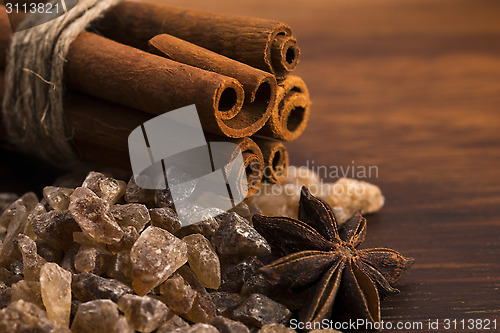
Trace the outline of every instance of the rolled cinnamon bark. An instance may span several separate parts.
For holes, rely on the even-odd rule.
[[[277,141],[260,138],[254,138],[255,143],[259,146],[262,152],[264,160],[264,164],[263,175],[264,180],[271,183],[282,183],[286,179],[287,175],[287,171],[289,164],[289,157],[288,152],[285,146],[281,142]]]
[[[149,114],[74,92],[68,92],[64,103],[67,127],[77,151],[83,160],[93,161],[131,170],[128,148],[128,137],[132,130],[154,117]],[[243,191],[243,184],[247,184],[249,197],[254,194],[260,184],[262,178],[263,162],[264,164],[262,153],[258,145],[251,138],[231,139],[210,134],[205,134],[208,141],[219,141],[232,142],[238,145],[243,155],[244,167],[236,172],[240,177],[239,191]],[[0,71],[0,104],[3,96],[3,89],[4,75]],[[234,154],[230,154],[225,158],[228,162],[234,158]],[[5,139],[5,134],[0,129],[0,140]],[[218,156],[220,161],[225,156]],[[0,125],[2,124],[0,112]]]
[[[122,167],[129,167],[130,163],[128,151],[128,137],[131,131],[151,118],[151,115],[103,101],[80,94],[73,93],[68,96],[66,103],[68,126],[74,134],[74,140],[79,151],[86,154],[85,158],[90,156],[99,161],[107,161],[114,165],[118,162]],[[260,184],[264,162],[262,153],[258,145],[251,138],[231,139],[210,134],[205,134],[208,142],[217,141],[232,142],[238,145],[243,155],[244,167],[236,173],[240,178],[239,190],[243,193],[243,183],[249,188],[247,198],[254,194]],[[218,160],[231,161],[238,152],[234,151],[226,156],[217,156]],[[233,174],[234,170],[226,170]]]
[[[262,127],[269,112],[254,113],[248,108],[241,113],[244,93],[242,86],[237,80],[212,72],[186,65],[121,44],[92,33],[84,32],[71,45],[65,68],[65,82],[69,88],[122,105],[156,115],[190,104],[196,104],[202,125],[205,131],[233,138],[245,137],[253,134]],[[6,50],[12,31],[6,15],[0,15],[0,36],[9,36],[0,40],[2,50]],[[0,11],[6,7],[0,6]]]
[[[219,156],[214,157],[220,160],[233,160],[236,154],[238,154],[241,150],[243,156],[244,166],[238,170],[227,169],[227,173],[244,175],[246,174],[248,193],[247,197],[251,197],[258,189],[262,180],[264,164],[264,158],[261,149],[251,138],[231,139],[221,137],[208,134],[206,137],[209,142],[216,142],[220,141],[227,142],[231,142],[239,146],[240,151],[233,150],[229,152],[227,157]],[[244,192],[243,182],[239,184],[239,194]]]
[[[113,41],[92,33],[84,32],[72,43],[65,68],[65,83],[71,89],[152,114],[157,115],[191,104],[196,104],[202,125],[204,130],[234,138],[246,136],[259,128],[252,127],[255,119],[249,119],[240,113],[244,94],[242,86],[237,80],[222,75],[172,61]]]
[[[94,161],[130,170],[130,163],[128,151],[128,136],[132,130],[154,116],[136,110],[74,92],[67,92],[64,103],[67,132],[74,144],[76,150],[83,160]],[[4,73],[0,71],[0,104],[3,98],[4,90]],[[0,140],[6,140],[6,134],[3,130],[2,121],[2,113],[0,113]]]
[[[275,105],[277,86],[277,82],[273,75],[198,46],[167,34],[162,34],[152,38],[149,42],[151,51],[157,54],[178,62],[234,78],[241,83],[245,92],[245,99],[240,113],[246,117],[253,120],[252,128],[262,128],[268,120]]]
[[[135,110],[119,106],[80,94],[71,93],[66,100],[68,123],[74,134],[74,141],[82,156],[110,164],[130,168],[130,162],[128,152],[128,136],[132,130],[149,120],[151,116]],[[244,189],[248,188],[247,198],[252,196],[258,188],[262,179],[264,162],[262,153],[258,145],[251,138],[231,139],[210,134],[205,134],[208,142],[218,141],[231,142],[239,146],[243,156],[244,166],[239,170],[227,169],[228,173],[239,175],[238,187],[239,193],[244,193]],[[229,161],[233,160],[238,151],[232,151],[226,156],[213,156],[219,161]],[[95,124],[90,127],[86,124]],[[96,123],[95,119],[100,119]]]
[[[279,83],[275,107],[271,114],[271,116],[266,124],[256,135],[274,138],[280,140],[288,141],[293,140],[302,134],[306,127],[310,112],[310,107],[311,103],[307,87],[303,80],[299,77],[291,75]]]
[[[148,47],[148,41],[153,37],[159,34],[166,33],[252,66],[274,74],[278,78],[283,78],[297,66],[299,59],[300,51],[288,25],[275,21],[216,13],[144,2],[127,1],[118,5],[107,13],[99,23],[98,28],[104,35],[122,43],[144,49]]]
[[[66,120],[68,132],[72,134],[72,140],[83,159],[89,159],[116,166],[120,166],[125,169],[131,169],[128,147],[128,137],[133,130],[152,118],[152,115],[105,101],[100,99],[94,98],[75,92],[67,93],[64,104]]]

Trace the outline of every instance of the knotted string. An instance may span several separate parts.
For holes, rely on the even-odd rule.
[[[9,141],[24,151],[57,165],[67,165],[78,161],[78,155],[71,142],[71,135],[66,128],[63,105],[64,86],[63,82],[65,61],[71,44],[76,38],[90,23],[103,15],[107,10],[116,5],[123,0],[79,0],[78,4],[63,15],[45,23],[47,16],[39,15],[28,15],[14,34],[8,51],[5,75],[5,88],[2,115],[4,125]],[[59,1],[54,0],[50,2],[54,5]]]

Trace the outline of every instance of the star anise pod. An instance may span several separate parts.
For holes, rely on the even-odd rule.
[[[267,217],[255,213],[253,220],[255,229],[268,240],[274,253],[283,257],[260,269],[266,279],[272,284],[294,289],[311,287],[315,289],[305,307],[298,316],[302,322],[317,322],[332,316],[332,310],[335,305],[335,315],[340,318],[365,319],[375,322],[380,322],[380,296],[395,294],[400,291],[391,286],[412,263],[413,259],[407,258],[392,249],[380,248],[357,250],[358,245],[364,240],[366,232],[366,221],[358,210],[339,229],[332,209],[324,201],[311,195],[305,186],[303,187],[300,198],[298,220],[285,217]]]

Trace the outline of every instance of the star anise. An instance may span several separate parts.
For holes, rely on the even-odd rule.
[[[253,220],[255,229],[268,240],[274,253],[283,257],[261,268],[266,279],[272,284],[294,289],[311,287],[315,289],[298,318],[304,322],[317,322],[330,317],[334,308],[335,317],[346,319],[365,319],[375,322],[380,322],[380,295],[386,296],[400,292],[390,284],[397,281],[402,273],[412,265],[413,259],[407,258],[392,249],[380,248],[357,250],[358,245],[364,240],[366,232],[366,221],[358,210],[339,229],[332,209],[324,201],[311,195],[307,188],[303,187],[300,198],[298,220],[285,217],[267,217],[255,213]]]

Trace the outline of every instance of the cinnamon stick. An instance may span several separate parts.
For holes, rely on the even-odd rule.
[[[263,154],[260,148],[252,138],[229,139],[211,135],[206,135],[208,142],[214,142],[221,141],[234,143],[239,147],[243,156],[244,166],[237,170],[227,170],[227,173],[234,173],[242,175],[246,174],[248,194],[247,197],[251,197],[258,189],[263,178],[264,162]],[[239,151],[234,150],[229,153],[227,157],[221,156],[215,157],[221,160],[225,160],[229,161],[234,159],[235,155],[239,153]],[[239,186],[239,192],[242,193],[244,189],[242,182]]]
[[[240,83],[235,79],[173,61],[110,40],[92,33],[84,32],[71,45],[65,69],[65,82],[69,88],[122,105],[156,115],[190,104],[196,104],[201,121],[205,131],[234,138],[249,136],[255,133],[264,123],[269,114],[263,113],[261,118],[249,109],[241,110],[244,92]],[[12,32],[6,15],[0,15],[0,36],[10,36]],[[3,41],[2,50],[7,47]]]
[[[87,157],[91,154],[93,159],[114,165],[118,162],[122,168],[125,164],[128,169],[131,162],[128,158],[128,136],[133,129],[152,117],[145,114],[131,109],[127,109],[78,94],[71,94],[67,100],[68,110],[68,121],[74,132],[74,141],[79,151]],[[234,159],[237,153],[241,152],[243,157],[243,166],[238,170],[234,169],[234,163],[225,171],[229,174],[237,175],[238,193],[247,193],[246,197],[252,196],[257,190],[262,179],[264,162],[262,153],[258,145],[251,138],[233,139],[207,134],[205,135],[210,146],[215,141],[231,142],[237,145],[240,150],[233,150],[222,156],[222,151],[211,150],[213,159],[225,165]],[[90,124],[94,122],[95,126],[86,126],[81,124]],[[102,117],[102,110],[106,110],[106,116]],[[107,146],[103,149],[103,142]],[[100,119],[96,124],[95,119]]]
[[[263,176],[266,181],[272,183],[282,183],[286,179],[287,175],[287,171],[289,164],[289,157],[288,152],[285,146],[281,142],[277,141],[270,140],[262,138],[254,138],[255,143],[259,146],[262,152],[264,160],[264,167]]]
[[[282,79],[296,67],[299,60],[300,50],[289,26],[283,23],[276,21],[216,13],[145,2],[126,1],[118,5],[107,13],[98,25],[98,29],[106,36],[122,43],[144,49],[148,48],[148,41],[156,35],[166,33],[249,65],[274,74],[277,78]]]
[[[300,77],[291,75],[279,83],[277,94],[277,98],[274,109],[271,114],[271,116],[266,124],[256,135],[287,141],[293,140],[302,134],[306,127],[310,112],[310,107],[311,103],[308,90],[306,85]]]
[[[128,136],[132,130],[154,116],[133,109],[120,106],[119,105],[73,92],[67,92],[64,103],[67,133],[71,137],[77,151],[83,160],[87,160],[99,162],[126,169],[130,169],[130,162],[128,152]],[[4,73],[0,71],[0,102],[2,101],[4,92]],[[0,130],[0,140],[6,140],[6,133]],[[2,113],[0,113],[0,126],[2,123]]]
[[[66,97],[64,105],[67,127],[77,150],[82,159],[101,163],[130,170],[130,162],[128,148],[128,137],[131,131],[152,118],[152,115],[78,93],[70,92]],[[254,194],[260,184],[262,178],[263,162],[262,152],[257,144],[251,138],[235,139],[230,139],[209,134],[205,134],[208,141],[229,141],[238,145],[243,155],[244,165],[237,173],[241,176],[240,192],[243,188],[243,182],[246,182],[248,189],[248,197]],[[3,96],[3,89],[4,75],[0,71],[0,104]],[[226,156],[216,156],[220,161],[225,157],[228,162],[234,158],[234,153]],[[5,134],[0,130],[0,140],[5,139]],[[2,123],[0,112],[0,124]]]
[[[193,44],[167,34],[162,34],[152,38],[149,42],[151,51],[157,54],[181,63],[217,73],[234,78],[241,83],[245,92],[245,100],[239,117],[245,116],[247,118],[252,120],[252,128],[262,128],[268,119],[275,104],[277,86],[277,82],[273,75]],[[229,121],[238,122],[238,116]]]
[[[65,68],[65,82],[69,88],[99,98],[156,115],[191,104],[196,104],[202,125],[206,131],[231,137],[243,137],[252,132],[246,124],[253,121],[243,118],[240,123],[233,120],[241,110],[244,92],[240,83],[236,80],[222,75],[172,61],[113,41],[92,33],[84,32],[72,43]]]
[[[128,152],[128,136],[132,130],[152,118],[150,115],[80,94],[71,93],[66,100],[67,121],[74,134],[74,141],[79,151],[83,154],[92,154],[92,158],[114,165],[117,163],[128,167],[130,163]],[[264,162],[262,153],[258,145],[251,138],[231,139],[206,133],[205,135],[208,142],[221,141],[234,143],[239,147],[243,157],[244,166],[239,170],[227,169],[228,173],[239,175],[238,193],[245,193],[244,189],[248,188],[247,198],[251,196],[257,191],[262,179]],[[214,160],[221,161],[231,161],[239,151],[233,150],[224,156],[220,155],[213,156]],[[217,153],[212,149],[212,153]],[[83,155],[88,159],[88,155]]]
[[[128,152],[128,137],[131,131],[153,117],[152,116],[132,109],[126,108],[80,94],[71,93],[66,100],[67,119],[69,127],[74,134],[74,142],[81,153],[94,154],[94,160],[97,152],[97,160],[106,161],[128,167],[130,163]],[[218,141],[232,142],[239,146],[243,156],[244,165],[239,171],[226,170],[230,173],[239,175],[240,182],[239,191],[243,192],[243,182],[248,188],[248,197],[254,194],[260,184],[264,160],[258,145],[251,138],[235,139],[230,139],[206,133],[207,142]],[[230,155],[213,157],[220,161],[232,161],[238,151],[233,151]],[[114,163],[109,159],[115,159]]]

